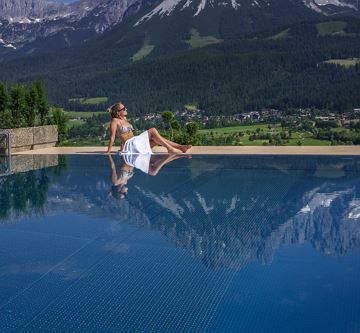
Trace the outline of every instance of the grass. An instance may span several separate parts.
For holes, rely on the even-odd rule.
[[[88,111],[90,112],[84,111],[79,112],[73,111],[66,111],[64,112],[68,115],[69,119],[75,119],[79,118],[81,119],[90,118],[91,116],[100,114],[104,114],[104,111],[98,111],[94,112]]]
[[[287,38],[291,37],[290,36],[289,32],[289,28],[287,29],[286,29],[277,34],[267,38],[267,39],[274,40],[281,40]]]
[[[212,36],[200,36],[199,32],[195,29],[191,29],[191,35],[190,40],[187,40],[186,43],[188,43],[191,49],[204,47],[208,45],[215,44],[223,42],[223,40]]]
[[[85,119],[88,118],[92,117],[94,115],[101,114],[105,113],[100,111],[98,112],[86,112],[80,111],[82,112],[69,111],[65,111],[66,115],[68,115],[69,121],[69,128],[71,128],[75,126],[79,126],[84,124],[85,123]]]
[[[75,126],[79,126],[84,124],[85,122],[84,120],[78,119],[70,119],[68,125],[69,123],[69,128],[71,128]]]
[[[252,125],[243,125],[228,127],[216,128],[199,130],[200,134],[204,134],[208,133],[213,132],[214,136],[220,136],[224,134],[231,134],[240,132],[246,132],[247,130],[254,131],[258,128],[265,130],[263,131],[268,130],[268,128],[269,124],[256,124]],[[281,127],[280,123],[276,123],[274,129],[276,131],[281,131]]]
[[[200,130],[200,134],[210,134],[212,131],[214,138],[229,135],[235,133],[243,132],[244,134],[241,138],[240,145],[247,146],[260,146],[269,141],[267,140],[249,140],[249,134],[245,133],[248,131],[254,132],[258,128],[262,129],[264,134],[269,132],[273,134],[280,133],[282,129],[279,123],[269,129],[269,124],[242,125],[230,127],[217,128]],[[302,146],[326,146],[330,145],[330,142],[325,140],[320,140],[313,138],[311,133],[306,132],[292,131],[292,138],[287,141],[290,141],[284,144],[286,146],[297,146],[300,140]]]
[[[193,112],[197,110],[197,106],[196,104],[192,104],[188,103],[190,104],[185,104],[184,107],[186,110],[191,111]]]
[[[329,22],[324,22],[316,24],[317,32],[318,30],[318,35],[323,36],[331,35],[335,33],[339,33],[341,32],[346,28],[347,24],[346,22],[342,21],[331,21]]]
[[[331,59],[323,62],[330,64],[338,65],[342,66],[346,68],[351,68],[349,67],[355,66],[355,65],[360,63],[360,58],[349,58],[345,59]]]
[[[331,142],[326,140],[322,140],[311,138],[304,138],[304,140],[301,140],[303,146],[330,146]],[[290,143],[289,145],[291,145]]]
[[[144,58],[151,53],[155,46],[156,45],[152,45],[148,44],[145,42],[141,49],[136,52],[132,57],[132,61],[135,62],[140,60]]]
[[[108,100],[108,98],[106,97],[95,97],[91,98],[73,98],[69,99],[69,102],[80,102],[81,104],[85,104],[96,105],[107,102]]]
[[[73,138],[75,139],[70,139],[63,143],[62,146],[76,146],[80,147],[93,146],[104,146],[104,147],[108,144],[104,140],[96,138]],[[116,141],[116,145],[119,145],[118,141],[117,143]]]

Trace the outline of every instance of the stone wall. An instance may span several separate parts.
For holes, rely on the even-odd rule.
[[[51,147],[55,146],[58,140],[58,130],[56,125],[46,125],[48,126],[29,127],[25,128],[9,129],[10,135],[11,148],[11,152],[14,153],[29,150]],[[0,143],[0,153],[4,154],[6,153],[4,139]]]
[[[14,174],[23,172],[57,166],[59,162],[58,161],[58,155],[24,155],[0,156],[0,177],[6,175]]]

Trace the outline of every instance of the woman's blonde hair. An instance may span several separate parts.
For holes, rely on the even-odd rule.
[[[107,112],[110,113],[110,114],[112,118],[116,118],[118,117],[117,114],[120,109],[120,104],[121,106],[122,102],[118,102],[114,104],[107,109]]]

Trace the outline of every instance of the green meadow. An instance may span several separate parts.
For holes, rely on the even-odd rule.
[[[200,36],[199,32],[195,29],[191,29],[191,35],[190,40],[186,41],[186,43],[188,43],[191,49],[192,48],[199,48],[207,46],[213,44],[215,44],[223,42],[223,40],[221,39],[219,39],[213,36]]]
[[[144,58],[151,53],[155,46],[156,45],[152,45],[145,43],[144,44],[141,48],[141,49],[136,52],[132,57],[132,61],[135,62],[140,60]]]
[[[258,128],[265,130],[269,130],[268,129],[269,124],[255,124],[253,125],[243,125],[227,127],[216,128],[208,129],[203,129],[199,131],[202,135],[203,134],[214,132],[214,136],[219,136],[225,134],[231,134],[236,133],[241,131],[243,132],[248,130],[253,131],[254,131]],[[274,125],[270,125],[274,131],[281,131],[281,127],[280,123],[278,123]]]
[[[260,139],[262,140],[250,140],[250,136],[255,133],[258,128],[260,129],[261,133],[266,134],[268,133],[273,134],[281,133],[282,131],[281,125],[278,123],[274,125],[265,124],[245,125],[234,126],[232,127],[226,127],[200,130],[199,133],[203,135],[211,135],[215,138],[219,138],[223,137],[225,141],[225,138],[234,134],[243,133],[243,136],[240,137],[239,145],[250,146],[258,146],[270,143],[268,140]],[[297,146],[301,141],[301,145],[308,146],[323,146],[330,145],[330,141],[314,139],[312,133],[306,132],[296,131],[292,131],[291,138],[285,141],[289,141],[282,145],[291,146]],[[285,132],[288,129],[284,128]]]
[[[83,125],[85,123],[85,119],[92,117],[94,115],[102,114],[105,112],[101,111],[97,112],[80,111],[82,112],[70,111],[65,111],[65,113],[68,117],[69,121],[69,128],[71,128],[75,126]]]
[[[266,39],[275,40],[281,40],[287,38],[289,38],[290,37],[289,32],[290,28],[286,29],[280,32],[279,33],[268,38]]]
[[[324,62],[326,63],[338,65],[342,66],[346,68],[349,68],[356,65],[356,64],[360,64],[360,58],[350,58],[346,59],[330,59]]]
[[[108,100],[108,98],[106,97],[94,97],[92,98],[73,98],[69,99],[69,102],[79,102],[82,104],[96,105],[107,102]]]
[[[347,25],[347,22],[341,21],[332,21],[328,22],[324,22],[316,24],[316,27],[319,35],[322,36],[326,36],[338,33],[343,32]]]
[[[186,104],[185,103],[184,108],[189,111],[195,112],[197,108],[197,104],[189,103],[190,104]]]
[[[69,119],[74,119],[79,118],[83,119],[91,117],[94,115],[102,114],[105,112],[103,111],[98,111],[94,112],[90,111],[78,111],[80,112],[74,111],[66,111],[64,112],[68,115]]]

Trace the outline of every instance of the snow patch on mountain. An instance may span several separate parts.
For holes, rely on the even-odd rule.
[[[337,0],[314,0],[317,5],[320,6],[324,6],[331,5],[341,7],[347,7],[355,9],[357,9],[356,6],[349,3]]]
[[[201,1],[194,16],[196,16],[204,9],[205,9],[206,4],[207,0],[201,0]]]
[[[236,0],[231,0],[231,4],[234,9],[238,9],[236,8],[240,7],[240,4],[235,1]],[[256,0],[253,1],[256,2]]]
[[[134,26],[137,26],[144,22],[149,20],[155,16],[161,16],[159,17],[169,16],[183,0],[164,0],[148,13],[146,14],[137,21]],[[187,0],[181,8],[180,11],[181,11],[194,5],[196,8],[196,10],[193,16],[195,17],[199,15],[207,6],[214,7],[214,1],[210,0],[200,0],[200,2],[196,7],[194,0]],[[237,9],[241,5],[235,0],[228,0],[221,2],[217,2],[218,5],[226,6],[230,4],[232,8]]]
[[[163,194],[157,195],[151,192],[152,191],[143,190],[141,187],[137,186],[135,188],[142,193],[142,194],[151,199],[162,207],[170,212],[175,216],[180,219],[182,219],[182,216],[184,212],[184,208],[178,203],[176,201],[172,195],[170,194]]]
[[[136,22],[134,26],[137,26],[143,22],[147,21],[153,17],[153,16],[157,15],[161,17],[170,15],[171,13],[177,6],[181,1],[182,0],[165,0],[158,5],[152,10],[147,14],[142,17],[138,22]],[[192,1],[188,1],[187,3],[189,7]]]
[[[11,44],[5,44],[4,46],[7,48],[11,48],[16,50],[16,47]]]
[[[192,2],[192,0],[187,0],[185,4],[183,6],[181,10],[183,10],[188,7],[190,7],[190,6]]]
[[[199,203],[203,210],[206,215],[209,215],[215,208],[215,206],[211,204],[212,205],[208,205],[206,202],[206,200],[199,192],[195,192]]]
[[[360,219],[360,199],[356,198],[352,200],[349,205],[350,210],[348,213],[348,218],[351,219]]]
[[[4,47],[9,48],[16,49],[16,47],[15,47],[11,44],[6,43],[1,37],[0,40],[0,45],[1,43]]]
[[[351,3],[347,1],[339,0],[303,0],[303,3],[309,8],[319,13],[326,15],[327,13],[326,8],[329,6],[333,6],[343,8],[348,8],[357,11],[359,11],[357,0],[355,0]]]
[[[330,207],[332,202],[339,197],[344,195],[349,194],[353,191],[353,189],[349,189],[347,190],[341,191],[337,191],[330,193],[324,193],[318,192],[309,194],[308,192],[307,197],[311,197],[310,199],[304,207],[300,209],[299,214],[312,214],[317,208],[321,207],[328,208]]]

